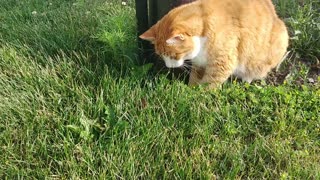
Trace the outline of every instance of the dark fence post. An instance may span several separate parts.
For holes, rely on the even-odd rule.
[[[191,2],[196,0],[135,0],[136,6],[136,11],[138,30],[138,35],[140,35],[153,25],[160,19],[168,12],[173,8],[183,4]],[[154,53],[152,45],[149,42],[143,41],[139,39],[139,46],[142,51],[140,53],[141,64],[153,62],[155,65],[156,70],[163,69],[161,68],[165,66],[163,62],[158,60],[159,57],[155,56]]]

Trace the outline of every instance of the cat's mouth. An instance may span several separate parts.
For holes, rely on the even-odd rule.
[[[172,59],[166,56],[162,56],[163,60],[164,60],[167,67],[170,68],[176,68],[180,67],[184,64],[184,60],[183,59],[177,60]]]

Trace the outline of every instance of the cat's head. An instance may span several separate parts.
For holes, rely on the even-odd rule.
[[[159,21],[158,23],[153,26],[143,34],[139,36],[142,39],[150,41],[154,46],[156,54],[160,56],[165,62],[166,66],[170,68],[174,68],[179,67],[183,65],[185,60],[192,59],[198,55],[200,51],[200,38],[196,36],[192,36],[185,28],[181,27],[175,27],[170,23],[164,23],[163,21]]]

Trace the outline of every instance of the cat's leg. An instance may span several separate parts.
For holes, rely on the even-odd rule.
[[[240,36],[239,31],[232,26],[227,27],[227,25],[222,29],[214,33],[208,35],[212,38],[208,39],[207,46],[207,52],[206,57],[207,61],[205,67],[204,65],[205,70],[202,78],[201,79],[200,84],[208,84],[209,89],[215,88],[219,86],[224,82],[232,75],[235,70],[238,63],[238,49]]]
[[[230,77],[233,73],[237,65],[237,57],[238,59],[237,53],[237,49],[235,48],[230,48],[222,51],[216,54],[212,54],[211,57],[209,55],[208,62],[203,77],[200,82],[202,83],[200,84],[208,83],[210,89],[218,87]]]
[[[192,65],[192,69],[189,77],[189,81],[188,85],[191,86],[198,85],[200,82],[204,74],[205,69],[200,67],[198,67],[194,65]]]
[[[230,60],[226,59],[223,59],[223,58],[218,60],[216,60],[220,62],[215,62],[209,65],[208,66],[206,69],[205,74],[201,80],[200,83],[203,84],[208,83],[210,89],[213,88],[219,87],[223,83],[232,75],[234,68],[233,64],[225,64]]]

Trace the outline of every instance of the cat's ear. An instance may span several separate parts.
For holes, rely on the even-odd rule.
[[[184,35],[182,34],[177,34],[179,35],[175,35],[170,38],[166,40],[166,43],[169,45],[177,45],[182,43],[185,39]]]
[[[138,37],[144,40],[146,40],[152,42],[156,39],[155,38],[154,27],[151,27],[150,29],[145,32],[141,35]]]

